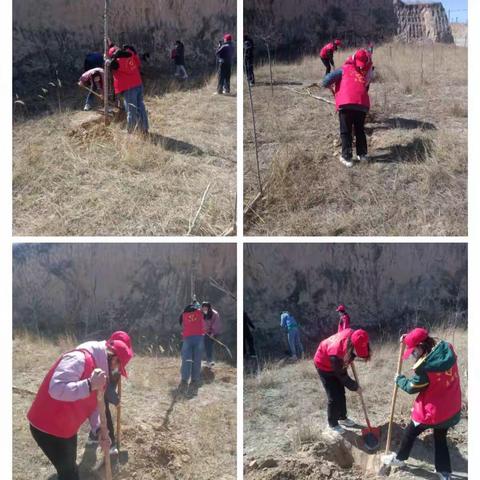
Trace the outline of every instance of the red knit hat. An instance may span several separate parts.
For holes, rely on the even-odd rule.
[[[133,355],[133,352],[132,344],[130,336],[125,332],[123,331],[115,331],[115,332],[111,334],[110,338],[106,341],[108,342],[112,340],[119,340],[123,341],[132,352]]]
[[[345,312],[346,308],[343,304],[341,304],[337,307],[336,311],[339,312]]]
[[[224,36],[224,40],[225,42],[229,42],[232,41],[232,35],[228,33],[227,32]]]
[[[124,342],[120,340],[108,340],[106,346],[118,357],[120,365],[119,368],[121,375],[125,377],[128,377],[126,370],[126,366],[133,356],[132,352]]]

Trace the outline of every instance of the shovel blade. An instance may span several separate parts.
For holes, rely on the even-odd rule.
[[[364,442],[366,448],[371,451],[376,450],[379,446],[379,441],[381,434],[380,428],[373,427],[369,429],[362,429],[362,435]]]

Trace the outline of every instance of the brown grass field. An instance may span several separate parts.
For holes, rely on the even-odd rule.
[[[274,89],[273,98],[270,90],[268,65],[256,69],[257,85],[253,89],[253,99],[257,125],[261,176],[267,187],[264,195],[245,216],[246,235],[353,236],[443,235],[454,236],[467,235],[467,49],[448,45],[407,45],[394,43],[378,47],[373,54],[377,77],[370,89],[372,108],[366,123],[371,162],[348,169],[339,162],[339,126],[334,107],[307,96],[291,92],[291,88],[304,92],[306,86],[321,82],[325,69],[317,57],[307,57],[295,63],[273,65]],[[254,199],[258,190],[251,112],[247,91],[244,100],[245,206]],[[330,91],[314,87],[311,93],[333,100]],[[340,66],[352,51],[342,51],[336,54],[336,65]]]
[[[122,435],[122,445],[119,464],[114,468],[114,479],[135,480],[205,480],[214,478],[232,480],[236,478],[236,369],[219,362],[215,368],[216,377],[212,383],[205,383],[199,390],[198,396],[191,400],[183,399],[174,400],[172,393],[179,383],[180,358],[164,357],[159,358],[136,355],[129,366],[129,379],[123,382]],[[29,391],[35,392],[51,365],[59,354],[75,346],[75,342],[68,338],[54,344],[28,335],[19,335],[13,341],[13,480],[43,480],[56,478],[53,468],[35,443],[29,431],[26,415],[33,399]],[[91,448],[83,448],[89,431],[85,424],[79,433],[78,444],[78,461],[82,480],[104,480],[99,452],[97,459]]]
[[[382,451],[385,447],[393,384],[398,354],[398,344],[390,341],[372,346],[373,355],[371,362],[357,364],[357,369],[372,426],[382,427],[379,452],[369,453],[365,450],[359,430],[351,430],[344,436],[346,442],[341,441],[337,436],[326,432],[326,396],[311,358],[293,364],[281,362],[267,364],[259,375],[245,377],[244,411],[244,458],[245,478],[250,480],[311,479],[336,479],[359,480],[376,478]],[[464,400],[463,418],[455,428],[449,431],[449,443],[455,479],[467,478],[467,433],[468,413],[467,390],[467,331],[458,329],[436,331],[433,335],[453,343],[458,354]],[[392,471],[389,478],[398,479],[435,479],[433,463],[433,437],[427,432],[417,440],[406,468]],[[392,445],[394,449],[398,446],[401,436],[401,430],[409,421],[410,411],[414,396],[399,391],[395,416]],[[351,418],[364,427],[365,423],[358,395],[347,391],[347,407]],[[410,376],[412,361],[405,361],[402,372]]]
[[[107,128],[97,124],[84,129],[77,126],[92,113],[62,108],[62,112],[14,123],[13,132],[13,234],[24,236],[102,236],[106,235],[141,236],[192,235],[218,236],[228,232],[234,225],[236,181],[236,95],[213,97],[216,80],[212,78],[199,88],[172,91],[160,95],[147,91],[146,104],[149,114],[151,137],[147,140],[138,135],[128,135],[123,123],[116,123]],[[194,226],[190,229],[208,186],[210,185]],[[84,97],[84,92],[78,92],[78,97]]]

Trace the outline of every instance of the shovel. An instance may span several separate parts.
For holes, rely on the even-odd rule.
[[[372,427],[369,420],[367,411],[362,392],[359,393],[359,394],[367,426],[367,428],[362,430],[362,435],[364,442],[366,448],[372,451],[377,449],[379,445],[379,440],[381,433],[379,427]],[[356,369],[354,363],[352,363],[351,366],[355,381],[360,388],[360,386]]]
[[[122,380],[120,375],[118,382],[118,394],[119,402],[116,409],[117,411],[116,421],[117,425],[117,448],[120,452],[121,444],[121,412],[122,406],[121,407],[122,386]]]
[[[101,436],[104,438],[108,438],[108,430],[106,417],[105,406],[104,392],[103,389],[97,391],[97,405],[99,412],[100,418],[100,422]],[[110,454],[109,450],[102,452],[104,453],[105,473],[105,480],[112,480],[112,471],[111,467]]]

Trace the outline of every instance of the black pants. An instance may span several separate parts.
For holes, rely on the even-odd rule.
[[[246,74],[248,82],[252,85],[256,84],[255,83],[254,67],[253,62],[245,61]]]
[[[115,437],[114,426],[112,417],[110,409],[110,403],[106,400],[105,399],[106,414],[107,426],[109,434],[110,439],[112,443],[112,446],[115,442]]]
[[[319,375],[326,392],[328,401],[327,406],[327,417],[329,426],[333,427],[338,426],[338,420],[347,418],[347,412],[345,392],[345,387],[341,382],[334,374],[316,369]]]
[[[253,336],[251,332],[249,327],[246,325],[244,325],[244,355],[248,353],[249,355],[254,356],[256,355]]]
[[[356,139],[356,149],[357,155],[362,156],[367,155],[367,141],[364,126],[365,126],[366,112],[346,109],[344,110],[340,110],[339,115],[341,140],[342,144],[342,157],[348,160],[352,160],[353,129],[354,130]]]
[[[217,92],[221,94],[223,90],[226,93],[230,93],[230,87],[231,67],[231,63],[220,63],[218,69],[218,81]]]
[[[76,464],[77,450],[77,435],[67,439],[56,437],[43,432],[30,425],[30,429],[33,437],[38,445],[56,469],[59,480],[79,480],[78,468]]]
[[[331,71],[332,66],[334,67],[333,61],[332,63],[330,59],[325,59],[321,58],[322,63],[323,63],[326,68],[326,72],[325,75],[328,75]]]
[[[437,472],[452,472],[451,467],[449,451],[447,443],[447,435],[448,429],[439,429],[433,428],[434,437],[435,459],[435,468]],[[408,459],[415,440],[421,433],[432,427],[420,424],[417,427],[412,421],[404,432],[399,450],[397,453],[397,460],[404,460]]]

